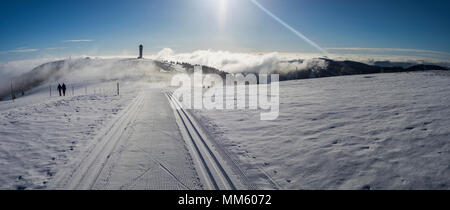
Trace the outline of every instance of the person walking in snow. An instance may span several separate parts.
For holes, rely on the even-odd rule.
[[[62,96],[61,90],[62,92],[62,88],[61,83],[60,85],[59,83],[57,88],[59,93],[59,96]]]
[[[62,87],[63,94],[65,97],[66,87],[66,86],[63,82]]]

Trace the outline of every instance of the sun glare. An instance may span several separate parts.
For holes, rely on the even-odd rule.
[[[218,16],[219,20],[219,24],[222,26],[224,25],[226,21],[227,7],[227,1],[229,0],[218,0],[219,12],[218,11],[219,18]]]

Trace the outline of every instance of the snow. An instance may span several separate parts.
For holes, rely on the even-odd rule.
[[[263,110],[191,110],[214,138],[216,142],[225,148],[241,169],[245,171],[249,180],[261,189],[450,189],[450,126],[450,77],[441,73],[430,72],[406,73],[363,75],[280,82],[280,117],[273,121],[261,121],[258,114]]]
[[[110,120],[126,106],[130,99],[137,95],[130,89],[124,88],[123,95],[117,96],[111,83],[100,83],[93,85],[86,85],[82,87],[80,83],[73,97],[70,87],[64,97],[55,96],[57,91],[53,90],[52,98],[49,94],[48,85],[44,85],[26,94],[33,94],[26,97],[21,97],[14,101],[1,101],[0,106],[0,189],[43,189],[57,172],[70,160],[79,158],[85,148],[103,125]],[[85,96],[85,87],[89,91]]]
[[[0,101],[0,181],[0,189],[127,189],[202,189],[187,150],[180,135],[176,136],[177,125],[173,119],[173,113],[167,100],[161,90],[169,74],[160,73],[152,60],[120,59],[103,60],[99,59],[77,59],[65,61],[66,65],[57,72],[63,76],[54,82],[48,74],[49,81],[26,92],[25,96],[12,101]],[[65,82],[68,88],[65,97],[57,96],[56,86],[58,81]],[[116,94],[116,83],[120,81],[120,95]],[[143,180],[147,185],[135,185]],[[152,170],[145,174],[145,166]],[[140,152],[135,151],[137,147],[142,148]],[[150,124],[154,125],[152,130],[148,128]],[[50,97],[49,86],[53,89]],[[151,155],[154,161],[149,161]],[[155,173],[158,167],[160,171]]]
[[[59,172],[49,185],[49,189],[107,189],[111,190],[126,189],[142,190],[173,189],[202,189],[192,161],[174,119],[173,111],[161,89],[147,84],[139,88],[139,93],[132,103],[119,114],[120,116],[105,127],[93,140],[94,144],[84,153],[82,158],[70,162],[65,169]]]
[[[204,146],[211,149],[232,177],[238,177],[245,187],[253,189],[450,189],[450,130],[448,125],[450,121],[450,78],[448,73],[438,72],[362,75],[280,82],[280,117],[275,121],[260,121],[260,113],[265,110],[188,110],[193,122],[191,131],[198,129],[207,142]],[[206,189],[198,173],[200,165],[192,156],[192,151],[187,147],[185,138],[187,130],[180,129],[180,123],[163,92],[168,89],[161,82],[170,78],[171,74],[162,72],[151,60],[101,60],[79,59],[68,63],[78,64],[59,80],[68,84],[67,97],[56,96],[55,81],[36,87],[14,101],[0,101],[0,189]],[[184,72],[182,65],[170,66],[177,72]],[[116,95],[116,81],[120,81],[120,95]],[[52,85],[52,96],[49,95],[49,84]]]

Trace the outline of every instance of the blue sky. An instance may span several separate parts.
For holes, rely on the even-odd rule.
[[[154,53],[166,47],[171,48],[178,52],[188,52],[201,49],[223,50],[245,52],[305,52],[315,53],[320,52],[268,15],[249,0],[62,0],[3,0],[0,9],[0,61],[27,59],[50,56],[60,57],[65,56],[88,55],[94,56],[136,54],[138,44],[144,44],[146,53]],[[261,5],[296,30],[330,53],[362,53],[433,56],[449,60],[450,46],[450,2],[446,0],[276,0],[257,0]]]

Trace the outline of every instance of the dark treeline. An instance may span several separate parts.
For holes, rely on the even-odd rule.
[[[300,79],[319,78],[324,77],[343,76],[348,75],[367,74],[384,73],[407,72],[416,71],[439,70],[448,70],[447,68],[435,65],[431,65],[423,64],[415,65],[408,67],[401,67],[382,66],[370,65],[358,62],[352,61],[336,61],[329,59],[327,59],[321,58],[326,61],[326,67],[321,67],[315,66],[305,69],[290,72],[286,73],[280,72],[275,72],[280,74],[280,81]]]

